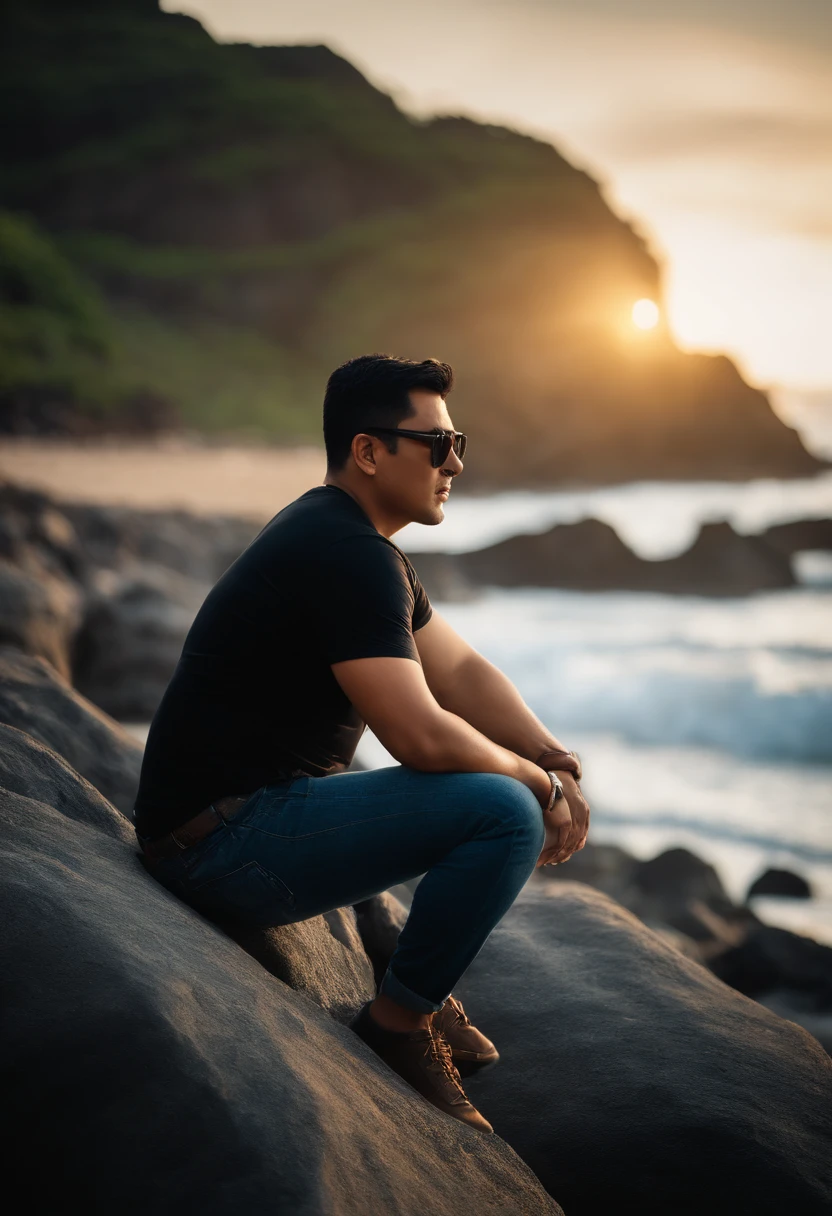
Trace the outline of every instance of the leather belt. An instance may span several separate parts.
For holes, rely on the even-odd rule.
[[[252,795],[242,796],[226,796],[216,800],[209,806],[165,836],[149,841],[138,841],[146,859],[151,862],[177,855],[200,841],[217,829],[222,821],[232,817]]]

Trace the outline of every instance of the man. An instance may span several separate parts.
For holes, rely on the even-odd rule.
[[[535,718],[507,677],[465,642],[431,606],[410,561],[390,538],[410,521],[439,525],[453,480],[462,471],[466,437],[455,431],[446,404],[453,378],[449,365],[372,355],[351,360],[331,374],[324,400],[325,480],[278,513],[217,582],[195,618],[177,667],[150,727],[135,810],[135,827],[149,866],[159,881],[202,913],[262,926],[290,923],[360,901],[408,879],[424,874],[378,994],[353,1020],[353,1029],[435,1106],[476,1128],[493,1130],[464,1094],[458,1064],[467,1072],[498,1059],[494,1045],[471,1024],[450,992],[538,864],[559,864],[585,844],[590,811],[579,790],[580,762]],[[367,723],[400,765],[367,772],[345,772]]]

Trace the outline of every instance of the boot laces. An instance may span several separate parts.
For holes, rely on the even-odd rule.
[[[465,1013],[461,1002],[450,994],[447,999],[452,1008],[464,1025],[470,1025],[470,1021]]]
[[[461,1077],[453,1062],[451,1047],[444,1038],[440,1031],[431,1027],[431,1043],[429,1049],[430,1058],[441,1067],[451,1082],[462,1092]]]

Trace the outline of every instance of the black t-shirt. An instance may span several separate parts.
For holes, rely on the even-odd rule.
[[[298,772],[320,777],[345,770],[366,726],[331,672],[330,664],[355,658],[388,656],[418,659],[413,633],[428,623],[433,609],[407,555],[378,531],[357,501],[340,487],[320,485],[306,492],[272,519],[217,582],[204,601],[187,636],[181,657],[150,726],[135,809],[136,828],[141,835],[156,837],[173,830],[220,796],[247,793]]]

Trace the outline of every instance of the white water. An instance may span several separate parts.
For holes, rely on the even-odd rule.
[[[728,520],[740,534],[757,533],[774,524],[805,518],[832,518],[832,470],[810,479],[781,480],[759,479],[746,482],[642,482],[570,492],[511,491],[482,497],[463,497],[464,473],[446,506],[444,523],[434,527],[412,524],[395,535],[396,543],[409,553],[432,551],[458,552],[479,549],[520,532],[540,533],[557,524],[593,517],[613,526],[622,540],[643,559],[661,559],[675,556],[691,546],[702,523]]]
[[[730,600],[629,592],[585,593],[536,589],[490,590],[471,603],[434,605],[458,632],[510,676],[529,705],[556,735],[581,752],[586,772],[584,784],[592,809],[590,840],[618,842],[641,858],[680,844],[715,865],[731,897],[742,900],[751,881],[768,867],[788,868],[808,878],[815,896],[811,901],[760,899],[753,902],[760,917],[832,943],[832,593],[828,557],[805,556],[795,566],[814,585]],[[704,521],[728,518],[739,532],[756,532],[789,519],[832,516],[832,473],[811,480],[787,482],[641,484],[566,494],[505,494],[448,503],[445,524],[432,528],[413,525],[395,538],[418,561],[418,551],[475,549],[518,531],[533,532],[590,515],[606,520],[643,558],[667,557],[687,547]],[[389,764],[392,759],[368,732],[358,752],[364,763]]]

